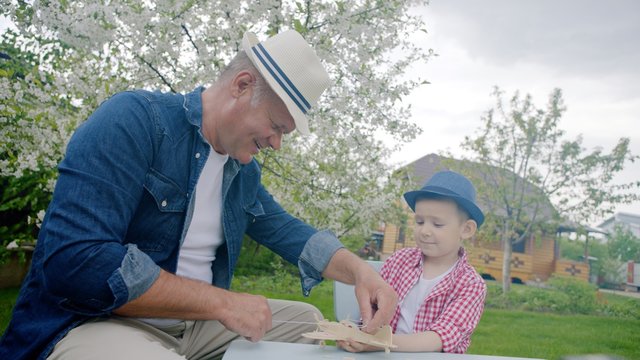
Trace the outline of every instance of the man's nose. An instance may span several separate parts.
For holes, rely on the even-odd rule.
[[[268,142],[270,147],[275,150],[279,150],[281,148],[282,140],[282,133],[278,132],[276,132],[276,133],[268,138]]]

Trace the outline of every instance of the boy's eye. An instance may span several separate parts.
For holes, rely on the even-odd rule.
[[[423,225],[424,223],[425,222],[421,220],[418,220],[414,222],[419,225]]]
[[[434,223],[434,226],[439,228],[444,226],[446,224]]]

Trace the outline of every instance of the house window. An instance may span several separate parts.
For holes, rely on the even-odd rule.
[[[517,253],[525,253],[526,243],[526,241],[522,241],[520,242],[512,245],[512,252]]]
[[[406,226],[404,223],[399,229],[399,233],[397,242],[401,244],[404,244],[405,242],[405,235],[406,231],[405,230]]]

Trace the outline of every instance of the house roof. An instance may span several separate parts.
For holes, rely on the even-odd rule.
[[[603,228],[607,227],[613,223],[637,224],[640,225],[640,215],[622,212],[618,212],[609,218],[603,221],[601,224],[597,225],[597,227]]]
[[[414,186],[421,186],[432,176],[438,171],[449,170],[468,173],[472,171],[475,178],[483,179],[485,183],[491,183],[497,180],[495,174],[500,174],[501,179],[508,179],[514,175],[513,173],[489,166],[462,160],[444,157],[436,154],[429,154],[406,165],[409,168],[408,175]],[[501,204],[497,204],[482,192],[477,179],[472,179],[478,190],[477,203],[484,212],[491,213],[500,216],[506,216],[506,212]],[[548,201],[546,201],[537,216],[547,220],[553,219],[556,213],[552,204]],[[516,180],[518,186],[526,186],[526,193],[531,195],[541,190],[519,177]],[[533,216],[533,210],[523,209],[528,216]]]
[[[435,154],[428,154],[406,165],[405,168],[408,168],[408,175],[412,183],[416,186],[421,186],[432,176],[439,171],[446,170],[461,171],[458,168],[472,169],[481,174],[476,174],[478,178],[483,179],[488,183],[494,182],[496,178],[500,178],[507,179],[512,178],[514,174],[508,171],[490,166],[445,157]],[[479,191],[477,200],[480,207],[485,212],[500,216],[506,216],[505,210]],[[580,226],[576,223],[568,220],[562,220],[557,231],[566,232],[575,232],[578,228],[582,228],[589,232],[597,232],[602,233],[602,230],[587,226]],[[538,214],[538,219],[549,221],[556,217],[557,211],[548,199],[543,202],[541,210]],[[526,193],[533,195],[542,191],[532,184],[518,176],[516,180],[516,186],[526,186]],[[527,215],[532,216],[532,210],[523,209]],[[637,218],[640,223],[640,216]],[[472,166],[465,166],[467,164]]]
[[[429,154],[422,157],[405,166],[412,167],[413,171],[409,173],[410,179],[415,183],[419,185],[423,184],[434,174],[438,171],[448,169],[441,164],[441,157],[435,154]]]
[[[576,232],[580,228],[584,229],[587,233],[594,233],[607,234],[608,232],[599,228],[586,225],[579,226],[577,223],[569,220],[565,220],[558,228],[558,232],[562,233],[564,232],[569,233]]]

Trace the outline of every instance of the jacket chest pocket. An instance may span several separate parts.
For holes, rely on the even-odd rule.
[[[149,252],[170,252],[179,246],[188,204],[187,194],[174,182],[165,176],[152,169],[146,176],[144,185],[145,191],[139,207],[131,223],[127,238],[128,242],[135,243],[141,251]]]
[[[183,212],[186,210],[187,198],[186,193],[181,190],[173,181],[153,169],[146,175],[144,187],[148,191],[155,201],[159,212]]]
[[[254,203],[250,204],[244,206],[244,211],[247,217],[248,222],[251,223],[255,222],[256,217],[258,217],[264,215],[265,213],[264,209],[261,202],[260,201],[256,199]]]

